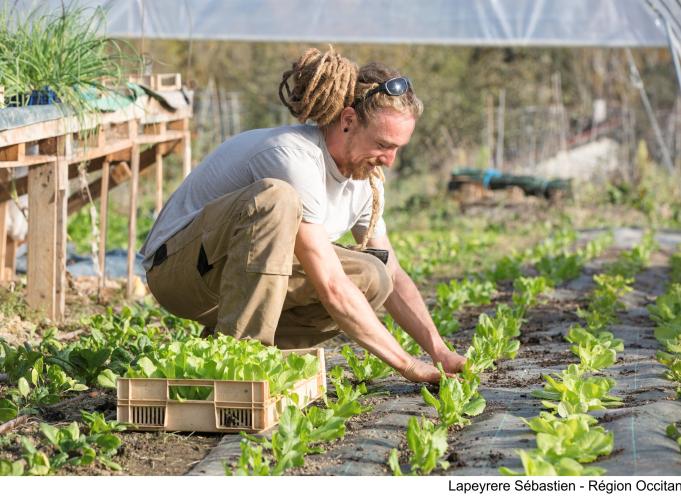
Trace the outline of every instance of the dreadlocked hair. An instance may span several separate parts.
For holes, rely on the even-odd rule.
[[[328,52],[322,53],[314,48],[309,49],[293,64],[291,69],[283,73],[279,89],[280,100],[301,123],[311,120],[321,127],[328,125],[336,119],[344,108],[352,105],[355,97],[355,91],[358,69],[354,63],[339,54],[330,46]]]
[[[423,104],[411,88],[400,96],[391,96],[379,91],[366,100],[366,94],[387,80],[401,76],[400,72],[380,63],[373,62],[362,66],[359,70],[355,90],[355,98],[352,105],[356,112],[360,122],[366,125],[376,113],[384,109],[392,109],[404,114],[410,115],[417,119],[421,116],[423,109]]]

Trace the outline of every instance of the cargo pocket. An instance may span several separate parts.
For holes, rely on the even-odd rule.
[[[200,238],[197,237],[194,241],[175,251],[161,264],[150,271],[148,281],[153,294],[160,304],[169,311],[177,316],[202,322],[202,317],[210,313],[217,305],[218,295],[210,289],[197,269],[197,262],[200,246]]]

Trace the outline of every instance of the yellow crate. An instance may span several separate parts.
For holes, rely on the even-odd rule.
[[[119,378],[117,386],[117,421],[131,423],[130,429],[145,431],[246,432],[253,433],[269,429],[276,424],[285,407],[292,404],[289,398],[282,396],[270,397],[268,381],[238,381],[195,379]],[[283,353],[313,354],[317,356],[319,363],[318,375],[295,384],[292,390],[298,397],[297,406],[301,408],[321,397],[326,387],[326,374],[323,348],[287,350]],[[213,391],[209,400],[174,400],[170,398],[170,386],[211,387]]]

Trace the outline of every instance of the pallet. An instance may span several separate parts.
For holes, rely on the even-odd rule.
[[[222,432],[227,433],[242,431],[252,433],[267,430],[278,423],[279,417],[286,406],[293,405],[302,408],[322,396],[325,390],[326,374],[323,348],[285,350],[284,353],[315,354],[320,362],[317,376],[299,381],[291,390],[297,400],[295,404],[290,398],[282,395],[271,397],[268,381],[236,381],[195,379],[119,378],[117,385],[117,421],[131,424],[128,429],[146,431]],[[206,387],[213,390],[209,400],[172,400],[170,393],[173,387]]]

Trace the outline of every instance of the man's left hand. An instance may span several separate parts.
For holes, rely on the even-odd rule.
[[[442,363],[443,368],[446,373],[458,373],[462,371],[466,361],[465,357],[460,355],[455,352],[448,350],[446,350],[439,355],[432,357],[434,365],[438,363],[438,362]]]

